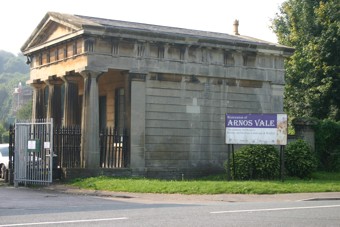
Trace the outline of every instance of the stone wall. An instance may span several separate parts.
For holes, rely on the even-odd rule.
[[[223,164],[227,157],[227,145],[225,145],[225,113],[273,113],[282,111],[281,106],[274,104],[275,100],[271,95],[273,91],[270,82],[248,80],[211,78],[207,77],[164,74],[151,74],[146,78],[145,99],[145,171],[148,177],[181,178],[183,173],[187,178],[224,171]]]

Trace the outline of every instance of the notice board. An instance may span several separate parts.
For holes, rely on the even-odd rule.
[[[225,126],[226,130],[225,135],[225,144],[259,144],[282,145],[287,145],[287,114],[226,114],[225,119]]]

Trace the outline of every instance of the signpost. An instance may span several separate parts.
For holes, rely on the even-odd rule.
[[[230,151],[232,148],[232,153],[234,153],[234,144],[253,144],[276,145],[280,145],[280,157],[281,175],[281,179],[283,179],[284,160],[284,147],[287,143],[287,114],[226,114],[225,121],[225,126],[226,130],[225,135],[225,143],[228,144],[228,179],[230,179]]]

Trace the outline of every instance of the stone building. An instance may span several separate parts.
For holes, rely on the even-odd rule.
[[[76,15],[48,12],[21,49],[30,63],[30,79],[28,83],[34,88],[33,101],[33,118],[52,117],[56,125],[81,125],[81,168],[85,171],[89,169],[98,169],[100,156],[99,145],[99,129],[106,127],[114,127],[120,130],[126,129],[128,136],[128,145],[129,160],[125,168],[133,175],[141,175],[151,177],[177,177],[183,174],[191,176],[220,171],[227,156],[227,150],[224,142],[225,132],[225,113],[279,113],[283,111],[284,59],[294,53],[292,48],[244,36],[238,35],[237,27],[234,35],[120,21]]]

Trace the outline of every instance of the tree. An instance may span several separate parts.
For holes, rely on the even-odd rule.
[[[6,132],[6,130],[2,124],[0,124],[0,143],[3,143],[5,141],[2,141],[2,134]]]
[[[31,118],[32,114],[32,102],[29,102],[27,103],[18,110],[17,115],[16,114],[17,119],[22,120],[26,120]]]
[[[19,81],[23,83],[29,79],[29,66],[25,62],[26,59],[21,53],[16,56],[11,53],[1,50],[0,51],[0,107],[1,105],[0,112],[0,122],[8,122],[8,120],[12,118],[11,114],[12,106],[13,108],[12,102],[14,90],[18,85]],[[23,113],[24,115],[27,113]]]
[[[4,72],[11,73],[20,73],[24,74],[29,72],[29,67],[26,65],[25,60],[22,56],[16,56],[18,57],[13,57],[8,59],[6,63],[5,63],[3,67],[4,71]]]
[[[285,45],[295,47],[295,52],[291,58],[286,61],[286,65],[285,108],[290,117],[315,117],[321,119],[329,119],[340,120],[340,0],[288,0],[281,5],[280,10],[273,21],[272,28],[278,37],[279,43]]]
[[[14,55],[12,53],[1,50],[0,51],[0,73],[2,73],[4,64],[6,63],[8,59],[14,57]]]

